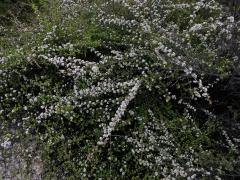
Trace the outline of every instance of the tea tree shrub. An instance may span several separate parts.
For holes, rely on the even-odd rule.
[[[120,1],[52,1],[48,4],[51,10],[45,14],[39,14],[39,23],[33,32],[23,34],[17,50],[4,50],[1,55],[0,64],[1,73],[0,80],[0,114],[2,138],[1,146],[3,150],[9,149],[14,141],[25,142],[24,155],[32,157],[34,150],[29,144],[33,142],[37,144],[45,168],[41,175],[46,179],[56,178],[61,179],[107,179],[111,178],[122,179],[175,179],[220,178],[227,174],[239,175],[239,136],[228,132],[214,114],[208,108],[212,103],[209,91],[221,78],[229,74],[233,64],[237,64],[239,54],[228,49],[230,42],[239,40],[239,22],[217,2],[213,0],[200,1],[190,0],[124,0]]]

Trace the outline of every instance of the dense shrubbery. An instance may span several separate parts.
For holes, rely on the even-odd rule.
[[[1,0],[0,3],[0,25],[8,26],[11,25],[16,24],[20,25],[22,23],[28,24],[33,21],[34,17],[34,11],[42,6],[45,0]]]
[[[65,1],[61,2],[56,0],[48,4],[50,11],[39,14],[38,24],[32,32],[24,33],[17,42],[19,44],[17,49],[10,45],[2,49],[0,60],[0,113],[2,141],[1,146],[6,152],[17,141],[26,144],[25,157],[32,156],[35,149],[28,145],[32,142],[38,144],[45,167],[43,178],[78,179],[100,178],[107,179],[113,178],[120,179],[164,179],[184,178],[193,179],[205,177],[216,178],[223,177],[227,174],[236,175],[240,174],[239,163],[239,133],[230,133],[231,129],[226,127],[212,107],[218,97],[212,98],[213,87],[232,72],[233,66],[239,64],[239,22],[219,4],[214,1],[178,0],[154,1],[148,0],[104,1]]]

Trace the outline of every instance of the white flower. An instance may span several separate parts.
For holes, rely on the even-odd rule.
[[[6,139],[2,144],[1,142],[1,146],[4,148],[9,148],[11,145],[12,144],[10,140],[9,142],[9,139]]]
[[[194,31],[192,32],[197,31],[201,29],[202,29],[202,24],[196,24],[190,28],[189,31]]]
[[[228,19],[230,23],[234,23],[235,20],[233,16],[231,16],[226,19]]]
[[[94,65],[93,67],[92,65],[92,70],[94,73],[98,73],[99,71],[99,70],[98,66]]]

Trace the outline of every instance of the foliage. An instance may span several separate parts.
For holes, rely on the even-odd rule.
[[[34,13],[34,11],[36,7],[39,8],[44,4],[45,0],[1,0],[0,3],[0,25],[5,25],[3,26],[10,25],[14,25],[12,24],[19,25],[22,23],[26,23],[28,24],[33,21]]]

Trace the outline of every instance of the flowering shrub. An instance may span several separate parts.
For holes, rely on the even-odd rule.
[[[238,61],[239,53],[229,50],[229,44],[238,39],[239,23],[214,0],[199,1],[175,0],[157,1],[145,0],[123,0],[121,1],[53,1],[52,12],[47,13],[47,17],[39,14],[39,25],[32,33],[24,34],[16,50],[9,49],[2,52],[0,59],[0,111],[1,129],[3,136],[1,144],[2,150],[10,148],[14,140],[26,143],[25,155],[30,157],[34,150],[28,143],[33,142],[38,143],[45,166],[44,177],[75,178],[89,179],[94,178],[140,179],[145,178],[168,179],[181,178],[193,179],[205,177],[219,178],[228,173],[239,174],[239,136],[229,135],[217,118],[207,107],[212,104],[210,90],[223,76],[229,74],[231,66]]]

